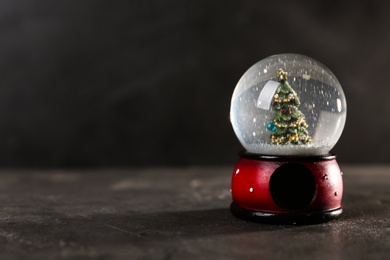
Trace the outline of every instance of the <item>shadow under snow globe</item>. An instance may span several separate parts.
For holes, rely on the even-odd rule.
[[[295,54],[280,54],[261,60],[246,71],[237,84],[232,97],[230,115],[232,125],[235,133],[245,150],[240,153],[240,158],[233,172],[231,188],[232,198],[231,210],[234,215],[244,219],[268,223],[286,223],[295,224],[316,223],[336,219],[342,212],[341,202],[343,191],[342,173],[334,155],[330,152],[342,134],[346,119],[346,100],[340,84],[337,79],[329,69],[317,61],[306,56]]]

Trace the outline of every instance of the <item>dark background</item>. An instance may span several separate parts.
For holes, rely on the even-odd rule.
[[[70,1],[6,0],[0,2],[0,165],[6,167],[64,167],[210,165],[235,163],[240,146],[229,123],[229,110],[231,94],[240,77],[251,65],[270,55],[289,52],[305,54],[320,61],[332,70],[343,86],[348,102],[347,124],[343,135],[334,149],[341,163],[388,163],[390,119],[390,1],[384,1],[175,1],[171,0],[135,1]]]

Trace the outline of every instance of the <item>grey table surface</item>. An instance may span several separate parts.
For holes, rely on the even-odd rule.
[[[67,170],[0,170],[0,177],[0,259],[7,259],[201,259],[386,259],[390,259],[390,166],[365,166],[341,165],[344,175],[344,213],[340,219],[326,223],[306,226],[284,225],[269,225],[244,221],[233,217],[229,211],[230,197],[230,180],[233,167],[210,167],[131,169]]]

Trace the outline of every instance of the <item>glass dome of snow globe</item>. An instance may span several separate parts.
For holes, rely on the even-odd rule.
[[[340,138],[346,121],[346,100],[340,83],[331,71],[321,63],[304,55],[294,54],[281,54],[268,57],[255,64],[244,73],[235,88],[232,98],[230,112],[230,118],[234,131],[240,142],[249,153],[264,155],[287,156],[315,156],[328,154]]]

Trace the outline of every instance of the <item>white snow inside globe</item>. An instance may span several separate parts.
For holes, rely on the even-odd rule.
[[[339,81],[329,69],[317,61],[304,55],[294,54],[281,54],[268,57],[260,61],[247,70],[237,84],[232,97],[230,113],[231,122],[236,135],[247,152],[265,155],[303,155],[307,156],[326,155],[333,148],[341,136],[346,120],[346,100]]]

